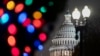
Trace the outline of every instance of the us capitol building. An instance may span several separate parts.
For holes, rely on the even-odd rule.
[[[73,52],[74,52],[74,48],[80,41],[80,37],[77,39],[75,38],[77,34],[76,33],[75,27],[73,23],[71,21],[71,15],[68,10],[64,16],[65,16],[65,21],[64,19],[63,25],[62,23],[59,29],[55,34],[53,37],[52,42],[52,47],[51,45],[49,49],[50,55],[51,56],[72,56]]]

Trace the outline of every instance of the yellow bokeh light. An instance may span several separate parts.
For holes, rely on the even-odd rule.
[[[7,4],[7,9],[9,10],[13,10],[15,6],[15,2],[13,1],[9,1]]]
[[[37,19],[41,19],[42,15],[42,13],[38,11],[35,11],[33,14],[33,18]]]

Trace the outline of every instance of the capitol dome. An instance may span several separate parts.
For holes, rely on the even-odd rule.
[[[63,55],[67,56],[68,55],[68,56],[72,56],[71,53],[74,51],[74,47],[79,43],[79,39],[77,40],[75,39],[76,33],[75,27],[71,21],[71,16],[68,10],[67,13],[65,15],[65,20],[61,26],[60,25],[59,29],[55,34],[52,40],[52,45],[49,50],[50,52],[54,52],[49,56],[55,56]],[[57,52],[59,53],[60,52],[65,52],[66,53],[68,51],[70,54],[65,54],[67,55],[63,54],[62,53],[58,55]],[[53,54],[54,54],[55,55],[53,55]]]

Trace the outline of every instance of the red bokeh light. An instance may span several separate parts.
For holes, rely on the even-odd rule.
[[[11,50],[11,54],[14,56],[19,56],[20,54],[20,52],[18,48],[17,47],[13,47]]]
[[[8,32],[13,35],[15,35],[17,31],[17,29],[15,25],[14,24],[10,24],[8,27]]]
[[[40,28],[42,26],[42,22],[40,20],[36,19],[37,20],[33,20],[33,24],[36,28]]]
[[[17,4],[15,8],[15,12],[17,13],[21,12],[24,8],[24,4],[22,3],[18,3],[20,4]]]
[[[46,41],[47,37],[45,33],[40,33],[39,37],[40,41],[44,41],[42,42]]]
[[[0,18],[4,13],[4,12],[3,8],[0,8]]]
[[[10,0],[3,0],[3,2],[6,6],[6,3]]]
[[[31,52],[31,48],[28,46],[25,47],[25,52],[30,53]]]
[[[28,17],[23,23],[24,28],[25,27],[28,26],[31,22],[31,21]]]

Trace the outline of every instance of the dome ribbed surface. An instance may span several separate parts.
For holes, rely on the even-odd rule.
[[[78,44],[79,40],[77,40],[75,39],[76,33],[75,27],[71,21],[71,16],[67,11],[67,14],[65,14],[65,20],[64,21],[59,28],[59,29],[55,34],[52,40],[52,45],[49,50],[51,51],[52,50],[67,49],[72,49],[72,51],[77,44]]]

